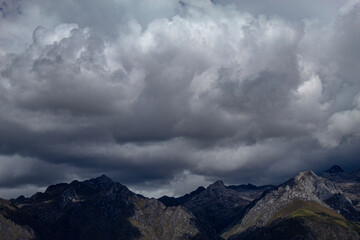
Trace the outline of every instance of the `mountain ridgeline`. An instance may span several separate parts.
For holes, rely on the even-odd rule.
[[[318,175],[311,171],[301,172],[291,179],[277,186],[232,185],[227,187],[222,181],[217,181],[206,188],[201,187],[179,198],[164,196],[158,199],[144,197],[131,191],[125,186],[112,180],[105,175],[81,182],[76,180],[70,183],[62,183],[49,186],[44,193],[37,193],[28,198],[22,196],[10,200],[0,199],[0,240],[25,240],[36,239],[43,240],[104,239],[147,239],[151,240],[210,239],[218,240],[223,239],[235,240],[250,239],[315,239],[360,239],[360,170],[349,172],[343,171],[340,166],[334,166]]]

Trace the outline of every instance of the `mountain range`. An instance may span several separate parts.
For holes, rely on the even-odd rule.
[[[45,240],[76,239],[145,239],[153,240],[192,239],[236,240],[245,239],[342,239],[360,239],[360,170],[346,172],[339,166],[334,166],[318,175],[311,171],[300,172],[296,176],[277,186],[236,185],[226,186],[220,179],[206,188],[200,187],[192,192],[178,198],[165,196],[158,199],[145,197],[131,191],[125,186],[104,175],[96,178],[80,182],[76,180],[70,183],[62,183],[50,186],[43,192],[37,193],[27,198],[23,196],[11,200],[0,199],[0,240],[20,239],[24,240],[33,239]]]

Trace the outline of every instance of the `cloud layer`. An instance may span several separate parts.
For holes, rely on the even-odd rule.
[[[293,5],[286,1],[274,1],[270,8],[265,0],[253,5],[248,1],[147,1],[114,0],[110,1],[75,1],[69,0],[58,2],[40,0],[20,1],[0,1],[0,185],[1,197],[13,197],[22,192],[29,192],[55,182],[91,177],[104,173],[147,195],[180,194],[219,178],[228,183],[276,183],[303,169],[323,169],[334,163],[350,168],[358,168],[360,136],[360,82],[359,77],[360,55],[360,1],[331,1],[322,7],[313,7],[310,0]],[[298,11],[294,16],[294,5]]]

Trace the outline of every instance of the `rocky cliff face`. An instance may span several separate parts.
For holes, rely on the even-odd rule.
[[[340,212],[345,213],[349,211],[353,211],[350,199],[341,192],[341,190],[336,187],[335,184],[328,180],[317,176],[314,172],[311,171],[301,172],[295,177],[277,187],[277,189],[270,191],[263,196],[257,201],[253,203],[253,206],[249,207],[246,213],[240,222],[223,234],[223,237],[227,238],[237,233],[242,232],[251,227],[264,227],[274,215],[284,207],[289,204],[294,200],[300,200],[314,202],[323,206],[330,208],[330,205],[336,210]]]

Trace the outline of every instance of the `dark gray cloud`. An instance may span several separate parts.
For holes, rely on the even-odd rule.
[[[360,82],[358,78],[360,62],[360,2],[354,1],[331,1],[320,8],[319,3],[287,1],[259,1],[253,4],[248,1],[147,1],[63,1],[55,3],[51,1],[33,0],[29,1],[1,1],[0,43],[0,196],[13,197],[22,192],[27,194],[55,182],[92,177],[104,173],[146,195],[180,194],[219,178],[224,179],[226,183],[253,183],[258,184],[277,183],[304,169],[321,170],[335,163],[349,169],[358,167],[360,132]]]
[[[315,18],[322,19],[328,19],[338,14],[338,10],[347,2],[345,1],[331,0],[320,0],[316,1],[306,0],[301,1],[291,0],[286,1],[282,0],[272,0],[274,1],[260,0],[255,1],[249,0],[242,0],[238,1],[234,0],[212,0],[216,4],[222,4],[226,3],[235,5],[239,11],[243,11],[248,12],[254,15],[267,15],[278,16],[283,18],[292,20],[315,19]]]

